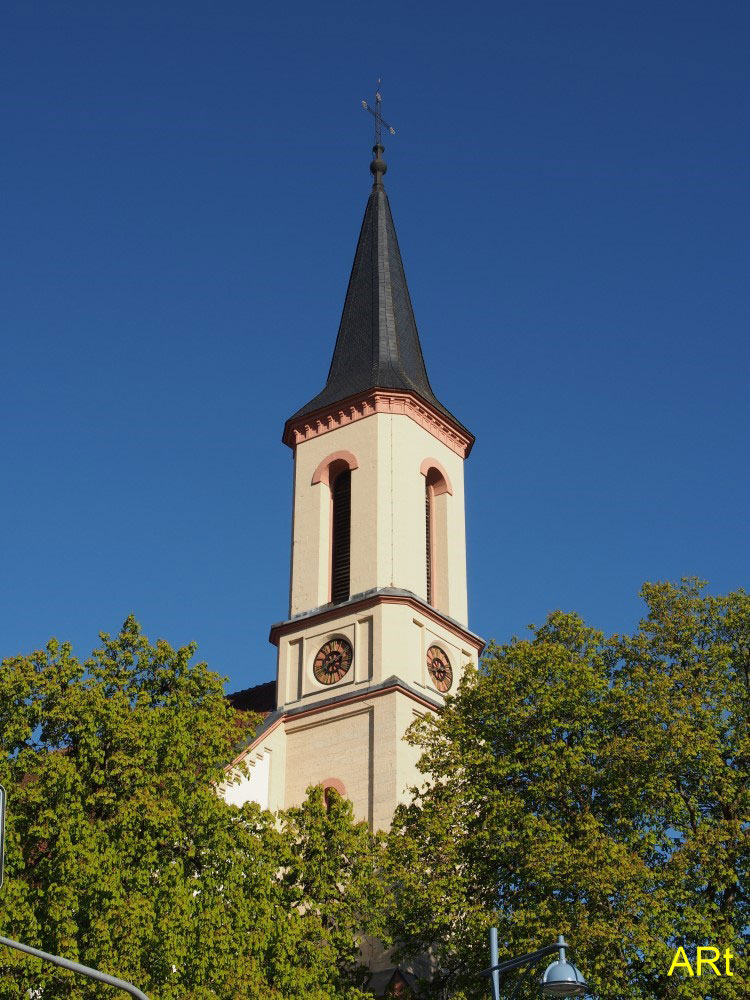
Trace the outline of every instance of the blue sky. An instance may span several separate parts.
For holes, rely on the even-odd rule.
[[[438,396],[478,437],[466,471],[471,627],[503,641],[556,608],[573,609],[608,632],[632,628],[642,611],[636,594],[642,581],[700,575],[719,593],[748,584],[748,330],[748,128],[750,8],[745,2],[326,3],[129,3],[11,3],[4,8],[0,66],[2,241],[0,316],[3,343],[0,654],[30,651],[54,635],[88,653],[101,630],[115,631],[132,610],[152,637],[199,642],[199,653],[237,689],[272,677],[276,666],[267,628],[287,612],[292,458],[280,439],[285,419],[324,385],[369,184],[371,121],[359,105],[383,76],[384,113],[398,131],[386,144],[388,188],[431,381]]]

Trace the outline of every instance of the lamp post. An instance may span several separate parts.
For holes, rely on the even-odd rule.
[[[493,1000],[500,1000],[500,980],[504,974],[518,968],[526,967],[530,970],[544,958],[557,952],[558,956],[556,960],[549,964],[540,981],[540,991],[545,996],[581,996],[588,992],[588,986],[578,968],[566,958],[567,943],[562,935],[558,936],[556,943],[524,955],[498,962],[497,928],[490,929],[490,953],[491,965],[480,974],[491,977]],[[521,977],[511,995],[510,1000],[514,1000],[525,977]]]

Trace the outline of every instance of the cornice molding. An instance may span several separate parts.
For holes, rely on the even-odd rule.
[[[404,414],[412,419],[462,458],[468,457],[475,439],[470,433],[452,422],[419,396],[406,392],[375,388],[351,397],[296,419],[292,418],[286,423],[282,441],[293,449],[302,442],[337,429],[342,426],[378,413],[391,413]]]
[[[486,645],[482,639],[457,622],[407,591],[399,593],[377,591],[342,604],[326,606],[271,626],[269,640],[274,645],[278,646],[279,639],[284,635],[324,622],[342,617],[351,613],[359,613],[380,604],[401,604],[409,607],[457,635],[479,655]]]
[[[443,706],[427,698],[420,695],[404,684],[395,680],[382,686],[341,696],[335,699],[285,710],[283,718],[284,722],[295,722],[313,715],[340,708],[365,700],[371,700],[394,692],[398,692],[434,712],[438,712]]]
[[[349,694],[344,694],[332,699],[310,705],[278,710],[273,719],[269,719],[256,735],[225,768],[225,772],[237,765],[255,749],[279,726],[288,722],[295,722],[309,716],[345,707],[353,703],[371,699],[398,692],[433,712],[439,712],[442,706],[428,698],[420,695],[409,687],[395,679],[380,686]]]

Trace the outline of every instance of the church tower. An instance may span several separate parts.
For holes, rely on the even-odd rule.
[[[474,437],[436,398],[428,379],[385,185],[384,147],[377,142],[370,168],[373,177],[326,386],[287,420],[282,438],[295,457],[290,598],[287,618],[271,627],[270,640],[278,649],[275,707],[242,757],[250,764],[250,779],[226,790],[229,801],[253,799],[273,810],[302,802],[308,785],[332,786],[352,801],[356,818],[367,820],[372,829],[388,828],[396,805],[406,799],[408,787],[422,780],[416,766],[418,752],[401,739],[413,718],[441,707],[445,694],[454,691],[466,664],[477,659],[483,641],[468,630],[463,466]]]

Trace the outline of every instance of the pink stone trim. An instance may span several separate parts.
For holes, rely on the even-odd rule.
[[[343,797],[347,796],[346,790],[344,784],[338,779],[330,777],[332,778],[327,778],[317,784],[325,791],[329,788],[333,788]]]
[[[441,480],[430,484],[433,491],[433,496],[438,496],[447,493],[453,496],[453,488],[449,477],[443,466],[436,460],[432,458],[427,458],[421,463],[420,472],[423,476],[427,477],[430,471],[434,469],[439,473]]]
[[[350,452],[345,450],[341,450],[330,454],[320,462],[315,471],[310,484],[322,483],[330,487],[330,471],[333,464],[337,462],[344,462],[350,470],[354,470],[358,468],[358,462],[355,456]]]
[[[375,389],[346,400],[332,408],[318,411],[286,425],[283,441],[292,448],[305,441],[377,413],[394,413],[407,415],[462,458],[466,458],[474,442],[474,437],[452,423],[430,405],[410,393]]]

